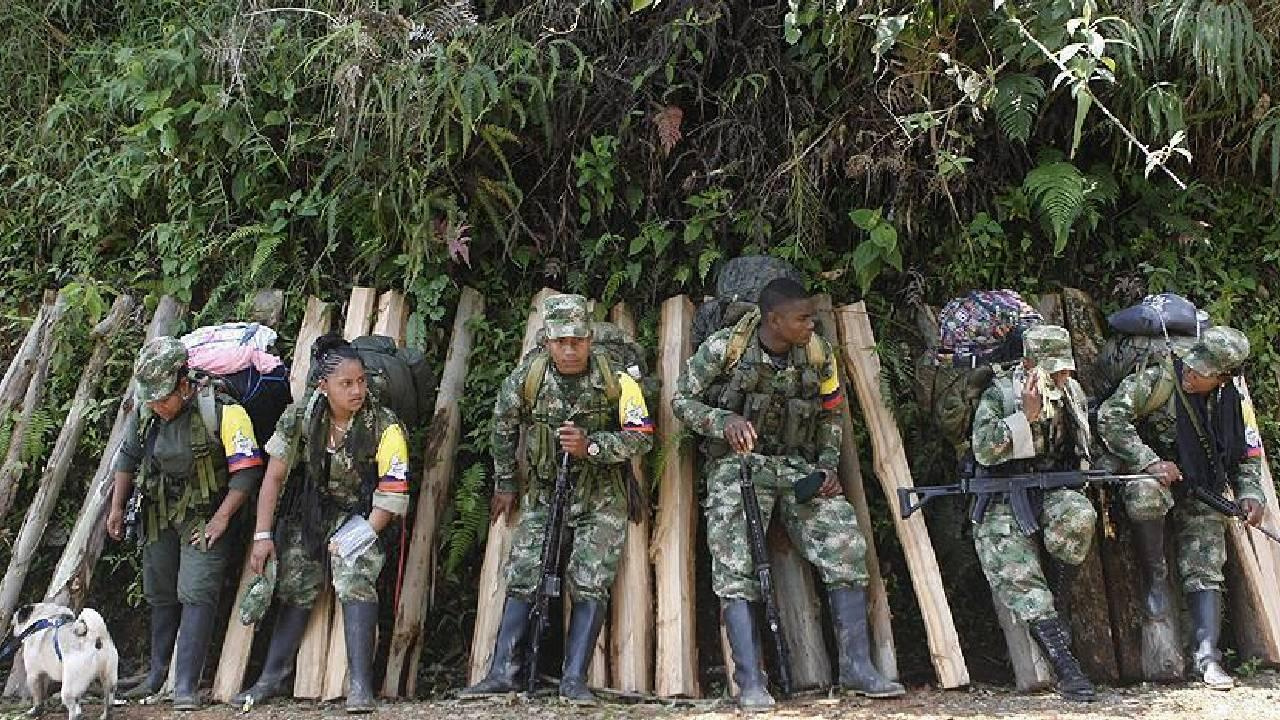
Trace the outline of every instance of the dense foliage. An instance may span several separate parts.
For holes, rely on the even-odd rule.
[[[633,6],[596,0],[327,0],[293,4],[263,0],[122,0],[115,2],[9,0],[0,9],[0,289],[0,340],[13,347],[44,288],[74,284],[76,300],[48,402],[25,441],[28,458],[40,458],[74,386],[88,324],[116,293],[175,294],[196,309],[192,324],[236,316],[248,288],[273,286],[287,289],[289,326],[296,328],[307,293],[340,303],[353,284],[406,289],[415,306],[410,339],[442,358],[453,300],[462,284],[476,286],[490,298],[464,402],[464,448],[442,582],[469,583],[475,543],[484,534],[488,408],[521,340],[522,300],[545,284],[632,303],[652,339],[657,301],[676,293],[703,294],[719,261],[742,252],[768,252],[796,262],[840,302],[865,297],[874,308],[903,421],[913,433],[926,422],[908,398],[914,308],[972,287],[1083,287],[1110,308],[1165,288],[1185,293],[1248,332],[1256,350],[1251,370],[1271,445],[1276,443],[1280,267],[1280,107],[1273,107],[1280,5],[1273,0],[903,2],[634,0]],[[91,468],[115,409],[102,401],[77,467]],[[136,333],[121,339],[108,387],[122,387]],[[62,510],[66,521],[78,506],[73,485]],[[109,557],[127,578],[131,555]]]

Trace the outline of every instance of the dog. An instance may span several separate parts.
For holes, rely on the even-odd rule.
[[[36,603],[20,607],[13,616],[12,629],[15,641],[20,642],[20,654],[33,704],[27,715],[37,718],[42,712],[50,681],[61,682],[61,699],[68,712],[68,720],[79,720],[83,711],[80,702],[95,679],[100,683],[103,697],[103,708],[99,719],[106,720],[113,704],[118,678],[118,653],[102,617],[96,610],[86,608],[77,616],[69,607],[51,603]]]

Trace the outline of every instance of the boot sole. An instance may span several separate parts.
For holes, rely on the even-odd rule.
[[[519,694],[520,691],[514,690],[507,691],[487,693],[465,694],[458,694],[457,699],[464,702],[471,701],[479,701],[497,698],[507,698]]]

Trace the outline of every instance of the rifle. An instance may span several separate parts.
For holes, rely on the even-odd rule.
[[[562,456],[549,509],[541,553],[541,577],[530,613],[530,623],[532,630],[528,662],[527,691],[532,696],[536,687],[541,640],[549,620],[549,599],[561,596],[560,560],[562,551],[566,510],[574,486],[569,475],[570,456],[566,451]]]
[[[1248,515],[1237,502],[1209,491],[1200,484],[1188,483],[1189,491],[1195,498],[1214,510],[1226,516],[1236,518],[1248,525],[1247,519]],[[1260,524],[1253,527],[1275,542],[1280,543],[1280,535]]]
[[[1159,480],[1156,476],[1148,474],[1117,475],[1101,470],[1050,471],[998,476],[992,476],[979,466],[971,473],[962,474],[958,483],[950,485],[898,488],[901,518],[906,519],[929,502],[940,497],[958,495],[976,495],[982,498],[974,506],[971,517],[974,522],[980,522],[986,509],[988,498],[994,493],[1002,493],[1006,495],[1020,530],[1025,535],[1032,535],[1041,528],[1029,492],[1031,490],[1049,490],[1068,487],[1078,487],[1089,483],[1104,484],[1119,484],[1142,480]],[[912,502],[912,495],[919,496],[918,502]]]
[[[124,526],[124,539],[126,543],[135,542],[140,546],[144,544],[144,535],[142,525],[142,514],[141,510],[143,499],[143,493],[139,484],[135,483],[125,505],[123,518]]]
[[[765,539],[765,528],[751,474],[751,470],[747,455],[742,455],[740,459],[740,472],[739,479],[749,537],[752,558],[765,609],[766,621],[773,639],[778,662],[778,679],[785,697],[793,694],[790,672],[790,655],[782,629],[780,613],[773,590],[771,564],[768,557]]]

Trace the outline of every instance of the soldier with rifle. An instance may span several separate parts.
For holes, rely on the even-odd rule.
[[[1253,410],[1232,380],[1249,355],[1249,341],[1239,330],[1219,325],[1206,330],[1181,359],[1171,353],[1164,361],[1141,369],[1125,378],[1113,395],[1102,403],[1098,412],[1098,434],[1109,450],[1128,466],[1158,476],[1160,480],[1133,483],[1125,487],[1124,502],[1133,524],[1148,590],[1144,605],[1148,618],[1168,618],[1174,613],[1164,549],[1166,515],[1173,518],[1178,567],[1194,632],[1193,656],[1196,672],[1210,688],[1228,690],[1235,682],[1222,668],[1219,643],[1226,550],[1224,512],[1238,516],[1256,528],[1263,518],[1261,441]],[[1222,497],[1232,484],[1237,504]]]
[[[463,699],[518,692],[537,672],[535,653],[542,628],[535,628],[525,675],[519,658],[532,619],[545,626],[547,599],[558,593],[561,544],[568,546],[569,556],[564,574],[573,605],[567,634],[559,696],[574,703],[593,703],[597,700],[586,685],[586,672],[604,619],[624,540],[628,515],[626,467],[630,459],[650,450],[653,427],[638,380],[620,367],[616,370],[602,347],[595,347],[586,299],[578,295],[553,295],[543,302],[545,348],[527,356],[503,383],[495,403],[492,440],[496,485],[491,507],[491,518],[511,517],[516,504],[516,456],[519,434],[524,429],[528,480],[506,570],[508,593],[488,674],[480,682],[459,692]],[[572,542],[562,542],[568,530],[572,530]]]
[[[775,508],[799,551],[817,568],[828,590],[839,654],[839,688],[872,697],[890,697],[903,694],[902,686],[883,677],[871,663],[867,613],[866,543],[836,475],[841,439],[838,409],[843,400],[835,357],[828,343],[814,333],[814,306],[803,286],[787,277],[766,284],[759,296],[759,307],[730,327],[714,332],[696,351],[678,380],[673,413],[704,439],[707,533],[712,560],[713,588],[720,600],[723,621],[733,656],[740,708],[750,711],[767,710],[775,704],[767,686],[751,603],[763,599],[757,570],[763,557],[763,532]],[[797,482],[813,477],[820,478],[816,499],[801,503],[795,489]]]

